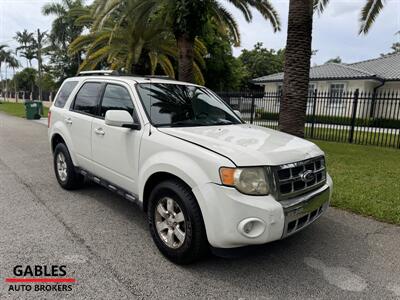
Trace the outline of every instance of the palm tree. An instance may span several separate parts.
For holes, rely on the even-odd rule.
[[[96,8],[84,10],[73,10],[70,12],[78,17],[76,23],[87,26],[91,30],[88,34],[79,36],[69,47],[71,55],[80,51],[86,51],[86,57],[79,69],[93,69],[103,62],[107,62],[112,69],[121,69],[129,73],[148,73],[155,74],[158,65],[164,73],[173,78],[175,77],[175,71],[171,59],[177,59],[178,53],[174,37],[170,30],[160,22],[138,22],[136,18],[130,18],[122,23],[113,15],[103,20],[102,24],[97,24],[94,17],[97,12]],[[205,46],[196,38],[194,51],[195,59],[193,64],[196,83],[204,84],[204,79],[199,67],[204,67],[204,57],[206,54]],[[143,65],[147,66],[145,71]]]
[[[281,130],[299,136],[304,136],[304,127],[306,111],[306,103],[308,88],[312,31],[312,23],[311,2],[306,0],[290,0],[289,13],[288,38],[286,49],[284,85],[283,90],[283,97],[280,111],[279,126]],[[360,23],[360,34],[366,34],[369,30],[384,6],[386,0],[367,0],[361,12]],[[314,10],[323,11],[329,0],[313,0]],[[304,39],[297,39],[300,35]]]
[[[8,75],[7,73],[10,61],[13,59],[13,56],[10,50],[9,50],[5,52],[4,58],[5,66],[5,90],[7,96],[8,90]]]
[[[312,51],[311,45],[312,41],[313,3],[309,0],[290,0],[286,50],[285,51],[284,79],[283,84],[283,92],[280,106],[279,125],[280,130],[300,137],[304,137],[304,127],[306,116],[306,108],[308,91],[310,62]]]
[[[18,60],[15,56],[11,55],[7,63],[10,68],[12,68],[13,72],[14,84],[14,89],[15,97],[16,101],[18,99],[17,94],[17,87],[15,77],[15,73],[16,75],[15,69],[20,67],[20,64]]]
[[[51,62],[55,63],[56,67],[62,67],[62,71],[58,70],[62,78],[75,75],[81,62],[81,53],[77,52],[73,58],[69,57],[68,50],[70,43],[80,36],[84,27],[75,23],[76,19],[77,18],[70,14],[71,10],[84,8],[84,0],[63,0],[59,3],[50,3],[43,6],[42,13],[47,16],[51,15],[55,17],[49,37],[51,45],[48,50],[51,54]]]
[[[9,46],[5,44],[0,44],[0,83],[1,81],[1,77],[2,75],[1,70],[1,66],[5,59],[6,55],[6,51],[5,49]]]
[[[193,0],[137,0],[127,1],[131,4],[126,6],[127,0],[98,0],[93,3],[97,13],[96,24],[100,24],[108,17],[116,11],[120,13],[119,17],[122,23],[129,19],[134,15],[139,16],[140,22],[145,23],[152,21],[156,18],[164,23],[165,27],[171,28],[176,41],[178,52],[178,74],[180,80],[192,82],[194,79],[194,59],[195,39],[201,34],[206,22],[210,19],[221,28],[227,31],[236,44],[240,44],[240,37],[237,22],[228,10],[217,0],[191,1]],[[269,0],[227,0],[240,10],[247,21],[252,21],[252,15],[251,8],[255,8],[262,14],[264,18],[270,21],[275,31],[280,29],[280,22],[277,13],[272,6]]]
[[[52,15],[56,17],[53,22],[51,31],[50,35],[55,42],[60,45],[65,49],[67,49],[68,45],[82,33],[82,27],[75,24],[75,18],[73,18],[69,12],[74,9],[83,8],[83,0],[62,0],[61,3],[49,3],[45,5],[42,9],[42,13],[46,16]]]
[[[1,67],[3,62],[4,62],[6,50],[4,49],[9,46],[6,45],[4,44],[1,45],[0,43],[0,81],[2,84],[2,71]],[[4,89],[4,85],[3,88],[1,89],[0,98],[2,94]]]
[[[47,32],[41,32],[40,29],[37,29],[37,36],[34,45],[34,47],[36,51],[36,57],[38,61],[38,77],[39,85],[38,83],[39,93],[39,100],[42,100],[42,69],[43,55],[44,45],[46,41],[47,36]]]
[[[22,50],[21,52],[21,56],[27,59],[27,68],[28,66],[28,62],[30,67],[31,65],[31,61],[35,58],[35,54],[33,50],[32,46],[34,42],[34,34],[29,32],[25,29],[24,28],[23,32],[18,31],[17,33],[16,31],[16,35],[14,38],[20,45],[21,46],[17,47],[17,51]]]
[[[7,90],[7,64],[9,61],[11,56],[11,52],[8,50],[6,50],[7,45],[0,45],[0,82],[2,82],[2,93],[5,92],[6,94]],[[1,67],[3,62],[4,63],[5,69],[5,83],[3,82],[2,77],[2,72]]]

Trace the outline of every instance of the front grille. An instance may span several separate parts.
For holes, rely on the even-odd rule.
[[[323,205],[311,212],[301,217],[288,222],[283,235],[285,237],[290,235],[294,233],[307,226],[319,218],[324,211],[324,205]]]
[[[326,173],[325,160],[323,156],[302,161],[273,167],[272,169],[276,187],[276,192],[279,200],[286,200],[300,195],[315,189],[323,185],[326,181]]]

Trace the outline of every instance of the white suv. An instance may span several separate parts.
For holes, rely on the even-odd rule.
[[[118,76],[110,72],[97,71],[84,73],[66,80],[61,87],[49,112],[49,137],[54,157],[54,169],[59,184],[66,189],[74,189],[82,185],[84,178],[92,180],[136,203],[147,213],[151,234],[159,250],[167,257],[177,263],[188,263],[202,256],[211,246],[215,248],[231,248],[254,244],[261,244],[284,238],[304,228],[319,218],[328,208],[332,190],[332,181],[326,171],[324,153],[313,143],[290,135],[262,127],[247,124],[213,92],[201,86],[162,78],[146,77]]]

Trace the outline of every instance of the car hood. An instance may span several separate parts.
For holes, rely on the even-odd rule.
[[[165,128],[157,128],[162,132],[209,149],[222,155],[228,158],[238,166],[277,165],[299,161],[303,160],[324,154],[315,144],[300,138],[274,130],[259,126],[244,124],[238,125],[208,126],[193,127]]]

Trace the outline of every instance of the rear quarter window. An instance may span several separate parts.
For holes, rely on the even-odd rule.
[[[76,95],[73,110],[79,112],[91,115],[97,115],[98,111],[98,106],[102,90],[103,84],[98,82],[87,82],[82,85],[79,91]]]
[[[60,89],[60,90],[56,97],[54,104],[54,106],[61,108],[63,108],[65,105],[74,88],[75,88],[78,83],[78,81],[67,81],[69,82],[65,82]]]

